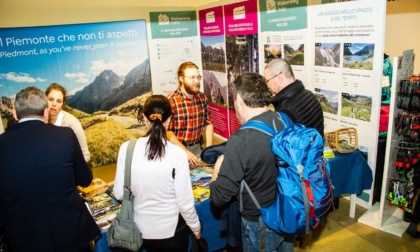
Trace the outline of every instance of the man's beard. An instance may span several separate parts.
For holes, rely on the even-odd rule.
[[[191,95],[195,95],[195,94],[199,93],[199,89],[198,87],[197,91],[193,90],[190,86],[191,85],[185,85],[184,83],[184,88],[187,93]]]

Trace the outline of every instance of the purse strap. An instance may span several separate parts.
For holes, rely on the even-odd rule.
[[[132,137],[129,141],[126,154],[125,165],[124,190],[123,197],[124,200],[129,200],[131,193],[131,170],[132,160],[134,149],[137,139]]]

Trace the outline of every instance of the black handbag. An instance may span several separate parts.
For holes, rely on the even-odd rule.
[[[125,165],[124,191],[122,204],[120,212],[107,231],[107,239],[109,247],[117,249],[121,249],[131,251],[138,251],[140,248],[143,242],[142,236],[134,220],[133,211],[133,199],[134,197],[130,189],[131,181],[131,166],[134,147],[136,143],[137,139],[132,138],[134,139],[130,139],[127,150]]]
[[[191,248],[190,252],[208,252],[208,245],[206,240],[202,237],[199,239],[197,239],[193,236],[192,235],[191,242]]]

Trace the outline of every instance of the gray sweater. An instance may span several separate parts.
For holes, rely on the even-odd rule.
[[[250,187],[261,206],[265,207],[271,204],[275,199],[277,193],[276,184],[276,179],[278,172],[275,163],[275,158],[271,151],[270,141],[271,137],[264,133],[254,129],[242,129],[235,132],[227,141],[224,154],[224,160],[221,166],[218,178],[210,184],[211,200],[214,205],[221,206],[230,202],[232,198],[236,197],[238,204],[239,202],[240,183],[243,178]],[[258,221],[259,213],[257,208],[249,196],[248,192],[244,189],[243,194],[243,204],[244,208],[241,214],[246,219],[253,221]],[[252,120],[259,120],[271,125],[275,116],[279,116],[275,112],[267,111],[251,119]]]

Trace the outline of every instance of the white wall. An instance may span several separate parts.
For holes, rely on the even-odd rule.
[[[414,74],[420,74],[420,35],[419,28],[418,24],[420,23],[420,15],[419,11],[414,13],[387,14],[386,19],[385,42],[385,52],[392,57],[398,56],[402,55],[403,51],[410,49],[414,49],[414,53],[416,54],[414,68]]]

